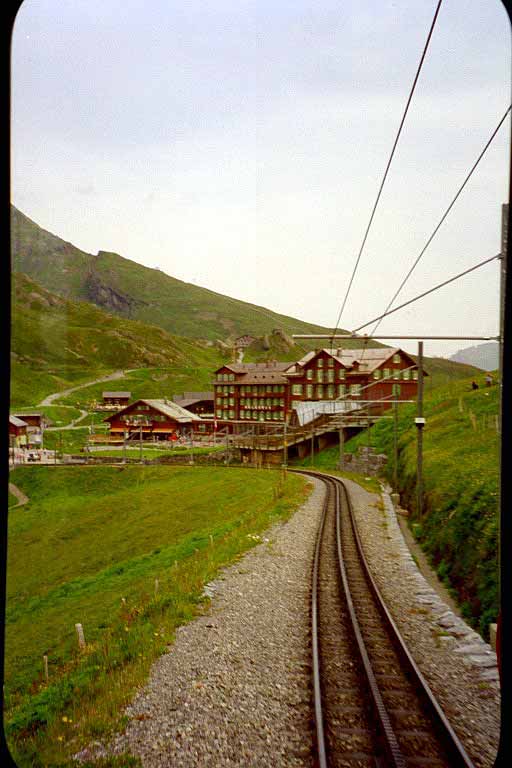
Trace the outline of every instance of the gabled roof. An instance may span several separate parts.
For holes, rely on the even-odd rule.
[[[297,362],[297,365],[303,367],[322,352],[326,353],[335,359],[347,369],[352,368],[354,362],[358,363],[359,371],[363,373],[373,372],[378,367],[391,358],[394,354],[399,353],[410,361],[411,365],[416,365],[413,359],[410,355],[399,348],[391,348],[387,347],[375,348],[325,348],[309,352]],[[290,370],[289,372],[293,373],[296,371]]]
[[[214,401],[214,392],[205,392],[203,393],[196,393],[196,396],[187,397],[179,398],[175,398],[175,403],[185,409],[194,404],[205,401],[212,402]]]
[[[180,423],[187,423],[191,421],[203,421],[200,417],[181,406],[171,401],[162,399],[140,399],[128,405],[113,416],[108,417],[103,421],[108,421],[117,418],[125,412],[134,408],[138,403],[142,403],[148,405],[155,410],[167,416]]]
[[[287,379],[282,373],[265,369],[266,370],[255,372],[250,372],[246,374],[240,379],[238,380],[237,384],[287,384]]]
[[[18,417],[14,415],[9,415],[9,423],[13,425],[14,426],[19,427],[28,426],[27,423]]]
[[[104,391],[102,394],[103,398],[107,397],[122,398],[131,397],[131,392],[127,391]]]
[[[245,373],[257,371],[266,371],[270,372],[283,371],[294,363],[292,361],[285,362],[275,361],[270,362],[256,363],[226,363],[219,367],[215,372],[216,373],[224,368],[228,369],[234,373]]]

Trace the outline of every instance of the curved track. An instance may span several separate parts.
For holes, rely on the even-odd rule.
[[[418,768],[425,765],[434,768],[474,768],[472,763],[445,716],[407,648],[381,596],[365,560],[346,487],[339,478],[307,471],[302,473],[319,478],[326,486],[326,496],[316,544],[313,568],[311,617],[312,623],[313,679],[316,733],[317,759],[320,768],[377,766],[381,768]]]

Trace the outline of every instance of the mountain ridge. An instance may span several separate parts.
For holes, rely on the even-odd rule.
[[[114,252],[99,250],[96,256],[89,254],[42,228],[14,206],[11,206],[11,239],[13,271],[27,274],[48,290],[73,300],[88,301],[118,315],[160,326],[172,334],[193,338],[204,338],[214,342],[217,338],[232,340],[247,333],[260,337],[279,327],[290,335],[294,333],[327,333],[327,328],[275,312],[269,309],[181,281],[159,270],[141,265]]]

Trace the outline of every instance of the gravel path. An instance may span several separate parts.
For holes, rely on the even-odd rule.
[[[8,488],[9,492],[15,496],[18,500],[17,504],[12,506],[11,509],[13,509],[28,503],[29,499],[14,483],[8,482]]]
[[[324,491],[319,481],[312,481],[314,489],[308,500],[291,520],[268,531],[262,543],[225,571],[206,589],[213,599],[208,613],[179,629],[173,649],[154,663],[149,682],[126,711],[130,721],[126,731],[115,738],[108,751],[138,754],[145,768],[251,766],[313,766],[313,735],[309,632],[309,591],[314,542]],[[477,768],[490,768],[494,762],[499,736],[499,687],[495,653],[447,606],[419,572],[406,546],[388,493],[380,497],[347,480],[365,549],[381,590],[415,658]],[[77,755],[82,761],[106,753],[100,744]]]

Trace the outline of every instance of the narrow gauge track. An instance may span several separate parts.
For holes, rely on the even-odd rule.
[[[300,472],[320,479],[326,486],[326,495],[316,543],[313,569],[311,605],[314,703],[316,730],[317,762],[320,768],[348,768],[372,766],[376,768],[475,768],[415,663],[382,599],[365,559],[352,510],[351,501],[345,484],[338,478],[309,471]]]

